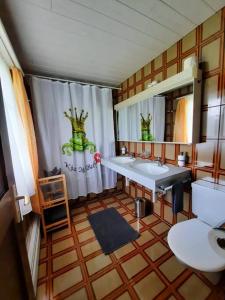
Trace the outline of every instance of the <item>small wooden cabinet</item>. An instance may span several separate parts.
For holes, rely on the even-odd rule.
[[[38,179],[38,189],[40,201],[42,225],[43,225],[44,238],[47,239],[47,232],[67,225],[71,229],[70,217],[68,201],[68,197],[66,183],[65,174],[55,176],[47,177]]]

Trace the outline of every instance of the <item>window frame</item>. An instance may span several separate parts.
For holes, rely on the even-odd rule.
[[[9,168],[11,164],[11,159],[10,150],[8,146],[8,137],[7,128],[4,111],[2,93],[1,80],[0,83],[0,169],[2,180],[2,185],[3,187],[2,192],[0,189],[0,202],[8,190],[9,188],[9,179],[8,177],[9,173],[7,167]],[[4,154],[8,153],[8,155]],[[7,165],[7,161],[8,159],[8,163]]]
[[[0,201],[3,196],[4,196],[8,189],[8,184],[6,172],[4,157],[3,152],[1,139],[1,135],[0,138],[0,180],[2,176],[2,182],[0,182],[1,186],[0,191]]]

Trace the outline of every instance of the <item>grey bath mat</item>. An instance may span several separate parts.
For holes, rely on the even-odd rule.
[[[115,208],[109,208],[104,210],[88,216],[89,221],[95,233],[96,237],[100,244],[104,253],[109,254],[114,251],[126,244],[136,239],[140,236],[138,232],[133,229],[127,222],[117,211]]]

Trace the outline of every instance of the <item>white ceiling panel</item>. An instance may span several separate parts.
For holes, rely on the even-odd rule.
[[[82,80],[113,84],[117,85],[173,44],[224,5],[225,1],[195,0],[113,0],[0,0],[0,15],[23,68],[25,72],[36,72],[40,74],[60,76]]]
[[[182,36],[189,30],[195,26],[197,26],[187,18],[181,15],[167,5],[160,1],[156,0],[144,0],[140,1],[132,0],[117,0],[117,2],[124,5],[128,8],[132,9],[139,13],[141,13],[143,17],[147,18],[156,24],[161,25],[162,23],[164,30],[169,29],[175,33]]]
[[[177,12],[186,17],[197,25],[205,20],[211,15],[214,13],[214,10],[206,3],[202,0],[201,1],[191,0],[186,1],[176,0],[161,0],[165,3],[170,7],[174,9],[176,9]],[[215,0],[211,0],[212,3]]]
[[[107,17],[90,9],[84,8],[83,6],[73,3],[68,0],[60,1],[62,0],[53,0],[53,5],[52,10],[57,14],[64,17],[68,18],[85,25],[89,26],[95,30],[101,32],[99,33],[105,32],[109,36],[115,36],[118,38],[129,41],[133,43],[141,46],[150,50],[157,51],[157,47],[162,47],[166,43],[146,36],[146,34],[136,30],[135,31],[127,26],[126,26]]]
[[[82,8],[87,14],[87,11],[91,12],[92,18],[86,19],[86,23],[87,21],[90,25],[94,21],[93,25],[97,23],[93,19],[94,13],[97,19],[101,19],[103,17],[113,21],[110,25],[114,25],[115,23],[120,24],[126,28],[131,26],[133,30],[133,35],[135,32],[136,23],[142,24],[144,20],[144,27],[142,31],[145,35],[146,40],[146,32],[150,36],[157,40],[161,41],[165,44],[169,39],[178,38],[179,34],[170,30],[168,28],[156,23],[156,22],[142,16],[138,13],[131,9],[122,5],[114,0],[112,1],[105,1],[108,5],[108,9],[111,7],[109,3],[119,6],[121,11],[123,11],[123,15],[119,18],[114,12],[114,17],[108,13],[108,14],[104,16],[104,12],[101,8],[104,0],[98,1],[87,1],[81,1],[83,0],[77,1],[73,0],[74,7],[73,12],[70,9],[69,14],[75,13],[77,14],[78,7]],[[62,0],[53,0],[53,7],[58,3],[62,4]],[[127,22],[124,24],[125,14],[126,16]],[[96,2],[98,3],[98,11],[96,8]],[[83,5],[88,2],[90,5]],[[95,3],[95,9],[93,6],[93,2]],[[109,28],[108,26],[105,28]],[[67,2],[68,0],[64,1]]]
[[[51,9],[52,1],[53,0],[26,0],[26,1],[31,3],[37,6],[47,9]]]
[[[212,8],[215,12],[217,11],[225,5],[224,0],[203,0],[206,4]]]

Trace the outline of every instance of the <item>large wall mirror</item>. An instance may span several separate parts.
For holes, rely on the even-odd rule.
[[[197,127],[193,132],[193,127],[194,119],[200,115],[196,111],[195,106],[197,94],[193,90],[193,84],[190,85],[159,96],[151,97],[132,105],[124,107],[117,111],[117,140],[122,141],[139,141],[161,143],[166,142],[184,144],[190,144],[196,141],[196,132],[200,130]]]

